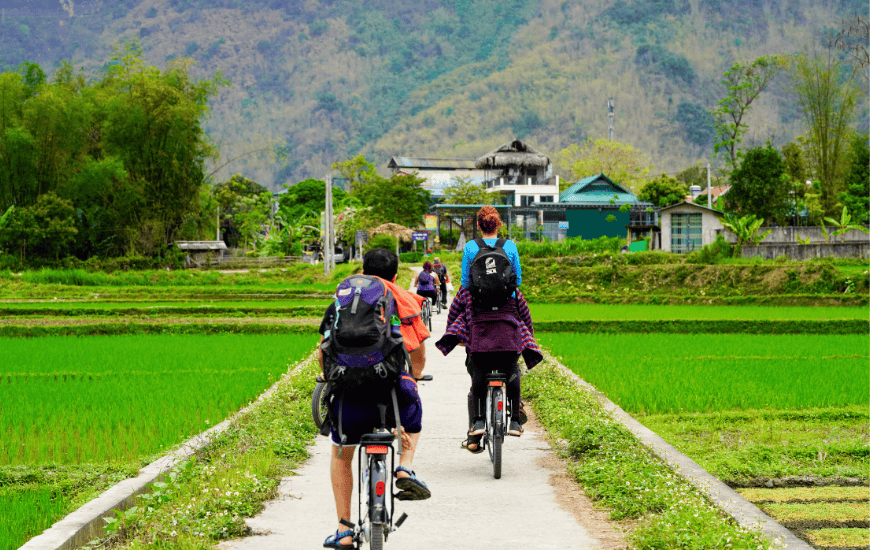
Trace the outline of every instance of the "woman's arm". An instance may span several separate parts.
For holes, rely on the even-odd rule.
[[[413,286],[417,286],[418,282],[419,274],[421,273],[417,273],[414,278],[412,285]]]
[[[516,244],[512,241],[508,241],[511,246],[509,246],[507,242],[505,246],[505,251],[508,255],[516,275],[517,286],[518,288],[521,284],[522,277],[521,272],[520,258]]]

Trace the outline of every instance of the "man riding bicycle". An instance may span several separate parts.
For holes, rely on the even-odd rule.
[[[417,478],[411,467],[422,427],[422,408],[415,379],[421,377],[425,364],[425,349],[422,343],[430,334],[419,318],[421,300],[395,284],[398,267],[398,258],[393,252],[383,249],[373,249],[363,257],[363,275],[379,277],[392,294],[401,324],[401,337],[410,357],[412,373],[402,372],[394,386],[399,413],[398,423],[402,428],[402,453],[395,473],[397,487],[402,491],[395,497],[401,500],[423,500],[432,496],[427,485]],[[373,431],[380,423],[378,403],[392,403],[391,387],[384,390],[362,387],[343,391],[340,396],[333,396],[330,401],[330,417],[340,418],[339,425],[331,424],[330,434],[333,444],[330,468],[331,480],[339,523],[335,534],[329,536],[323,544],[328,548],[353,548],[353,530],[346,530],[341,521],[350,521],[353,480],[353,455],[362,435]],[[327,335],[329,330],[336,325],[337,311],[334,302],[327,309],[320,327],[321,335]],[[388,407],[387,424],[391,427],[397,426],[392,407]],[[324,356],[322,346],[317,354],[320,364],[324,367]]]
[[[445,265],[441,263],[440,258],[436,257],[433,263],[433,271],[438,277],[440,281],[441,297],[442,306],[446,308],[447,304],[447,280],[448,278],[447,269]]]

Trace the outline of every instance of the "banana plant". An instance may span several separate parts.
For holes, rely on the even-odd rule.
[[[847,207],[844,206],[842,211],[840,220],[838,221],[834,219],[825,217],[825,221],[838,228],[832,232],[832,236],[841,236],[841,242],[845,242],[845,234],[854,229],[870,234],[870,230],[859,224],[855,223],[848,212]]]
[[[755,215],[748,215],[740,218],[732,216],[726,216],[722,221],[723,227],[734,233],[738,240],[737,245],[739,247],[745,243],[750,243],[756,245],[769,235],[772,230],[769,230],[759,236],[758,232],[764,222],[764,219],[756,219]]]
[[[0,215],[0,229],[2,229],[6,226],[8,218],[14,210],[14,205],[11,205],[1,217]]]

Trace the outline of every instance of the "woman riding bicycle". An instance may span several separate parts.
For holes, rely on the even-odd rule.
[[[481,452],[479,441],[485,430],[484,413],[487,386],[486,375],[494,371],[505,374],[507,378],[507,396],[511,404],[511,421],[508,431],[509,435],[520,436],[523,430],[520,421],[520,376],[518,360],[521,353],[529,369],[542,360],[542,355],[534,339],[532,323],[527,304],[520,291],[516,290],[502,307],[482,309],[474,305],[469,291],[471,266],[480,249],[479,243],[473,240],[467,243],[463,253],[461,286],[450,308],[445,335],[436,345],[446,356],[457,344],[466,346],[466,365],[472,381],[470,415],[471,427],[463,447],[474,453]],[[477,224],[483,235],[483,243],[491,248],[498,244],[498,230],[502,223],[498,213],[494,207],[485,206],[477,213]],[[521,270],[518,251],[513,241],[505,240],[502,247],[510,262],[518,288],[521,282]]]
[[[416,294],[429,298],[434,305],[437,299],[437,288],[440,284],[439,277],[433,271],[433,264],[427,260],[423,265],[422,271],[417,274],[412,284],[417,287]]]

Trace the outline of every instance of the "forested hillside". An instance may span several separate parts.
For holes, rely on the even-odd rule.
[[[606,99],[615,98],[614,138],[651,156],[656,171],[673,173],[707,157],[711,149],[710,111],[724,94],[721,74],[738,59],[800,51],[815,42],[823,49],[824,34],[839,28],[844,17],[867,11],[861,0],[758,0],[754,2],[725,2],[721,0],[470,0],[465,2],[377,0],[128,0],[79,2],[50,0],[7,1],[0,28],[0,70],[7,70],[24,61],[39,62],[48,72],[65,58],[95,77],[119,39],[139,38],[147,61],[162,69],[170,59],[187,56],[194,60],[193,76],[205,77],[220,71],[231,83],[212,102],[212,118],[206,126],[223,155],[217,166],[249,152],[216,173],[219,182],[238,172],[273,189],[326,173],[333,162],[361,153],[383,170],[389,156],[474,157],[517,136],[550,155],[586,137],[607,137]],[[784,76],[753,104],[746,143],[754,146],[770,139],[777,147],[804,132]],[[866,100],[858,123],[867,126]]]

